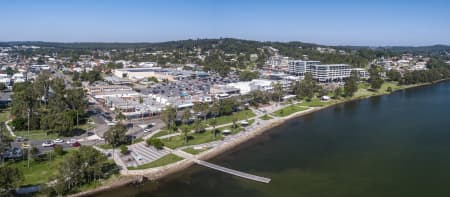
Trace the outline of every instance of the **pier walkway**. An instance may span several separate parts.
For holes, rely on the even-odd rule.
[[[199,165],[213,169],[226,173],[244,178],[255,181],[264,183],[268,183],[272,180],[269,178],[261,177],[259,176],[235,170],[221,166],[204,161],[194,158],[192,155],[182,151],[178,150],[172,150],[172,153],[178,156],[188,159],[192,160],[194,162]]]

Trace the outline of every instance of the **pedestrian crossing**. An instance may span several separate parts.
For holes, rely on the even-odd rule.
[[[127,167],[133,166],[137,166],[152,162],[170,153],[169,151],[165,150],[164,149],[160,150],[157,149],[152,146],[148,146],[143,142],[141,143],[134,144],[130,146],[129,145],[130,154],[134,160],[135,161],[127,162]]]

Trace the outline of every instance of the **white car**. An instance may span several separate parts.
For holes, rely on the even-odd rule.
[[[62,143],[65,141],[62,139],[58,139],[60,138],[53,140],[53,143]]]
[[[42,145],[44,147],[50,147],[54,146],[54,143],[52,141],[48,140],[49,141],[45,141]]]
[[[68,144],[72,144],[78,141],[74,139],[69,139],[69,140],[65,142]]]
[[[144,129],[144,133],[147,133],[151,131],[150,129]]]

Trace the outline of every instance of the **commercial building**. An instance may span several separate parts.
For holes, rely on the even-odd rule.
[[[159,80],[164,80],[175,81],[174,75],[172,75],[170,71],[163,69],[153,67],[155,68],[133,68],[115,69],[113,72],[114,75],[120,78],[127,78],[131,80],[139,80],[151,77],[155,77]]]

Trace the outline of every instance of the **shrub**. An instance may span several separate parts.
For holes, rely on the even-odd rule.
[[[392,90],[393,92],[392,87],[388,87],[387,90],[387,92],[392,92]]]
[[[125,155],[129,153],[128,147],[124,145],[122,145],[121,147],[120,145],[121,154]]]
[[[150,145],[151,145],[158,149],[162,149],[164,146],[164,144],[160,139],[156,138],[151,138],[147,140],[147,144]]]
[[[53,152],[54,150],[55,154],[59,155],[63,155],[64,153],[63,147],[60,145],[56,145],[53,147]]]

